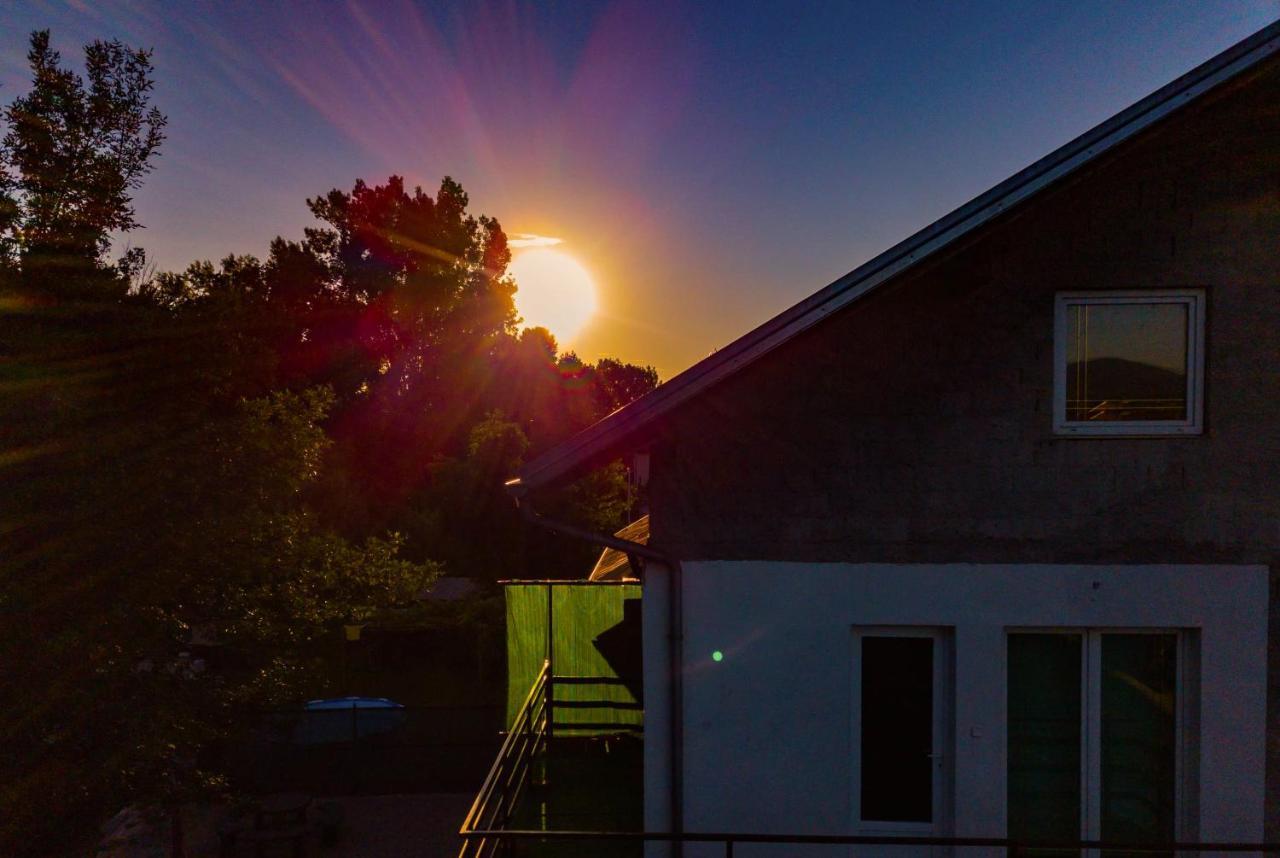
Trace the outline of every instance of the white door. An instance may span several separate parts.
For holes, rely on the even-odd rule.
[[[952,736],[950,694],[951,657],[948,634],[943,629],[911,627],[866,627],[854,629],[851,744],[852,750],[851,806],[855,834],[878,836],[946,836],[950,833],[949,792]],[[903,855],[903,848],[859,846],[850,851],[860,857]],[[947,850],[912,849],[914,855],[943,855]]]

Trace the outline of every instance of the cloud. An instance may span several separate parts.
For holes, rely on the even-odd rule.
[[[508,239],[508,245],[512,248],[517,248],[547,247],[562,244],[562,239],[554,237],[542,236],[530,233],[511,233]]]

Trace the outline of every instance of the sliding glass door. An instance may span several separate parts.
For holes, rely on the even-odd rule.
[[[1079,840],[1083,833],[1082,816],[1084,684],[1081,677],[1084,664],[1084,637],[1080,634],[1017,633],[1008,637],[1008,801],[1007,805],[1008,837],[1019,840],[1068,841]]]
[[[1045,841],[1098,840],[1114,842],[1167,843],[1178,837],[1181,710],[1183,706],[1181,640],[1177,632],[1117,631],[1018,631],[1008,635],[1008,834],[1012,839]],[[1105,858],[1127,858],[1125,851],[1110,851]],[[1069,855],[1072,851],[1044,851],[1045,855]]]

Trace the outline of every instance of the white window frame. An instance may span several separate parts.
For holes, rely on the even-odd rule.
[[[1204,349],[1205,329],[1205,294],[1203,289],[1171,289],[1166,290],[1092,291],[1060,292],[1055,297],[1055,318],[1053,360],[1053,429],[1055,434],[1070,436],[1146,437],[1172,435],[1197,435],[1203,432]],[[1134,304],[1165,304],[1169,303],[1186,305],[1188,314],[1187,359],[1187,419],[1162,421],[1069,421],[1066,417],[1066,365],[1067,337],[1070,307],[1082,305]]]

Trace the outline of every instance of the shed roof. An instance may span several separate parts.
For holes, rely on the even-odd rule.
[[[588,577],[592,581],[605,581],[635,579],[640,576],[632,569],[628,556],[623,552],[613,548],[605,548]],[[644,515],[615,533],[616,537],[644,545],[649,542],[649,515]]]
[[[556,482],[621,451],[626,441],[643,433],[655,420],[712,386],[729,377],[849,304],[961,239],[1183,107],[1273,55],[1280,49],[1280,21],[1276,21],[1110,118],[1002,182],[667,381],[659,387],[528,462],[507,485],[514,494]]]

